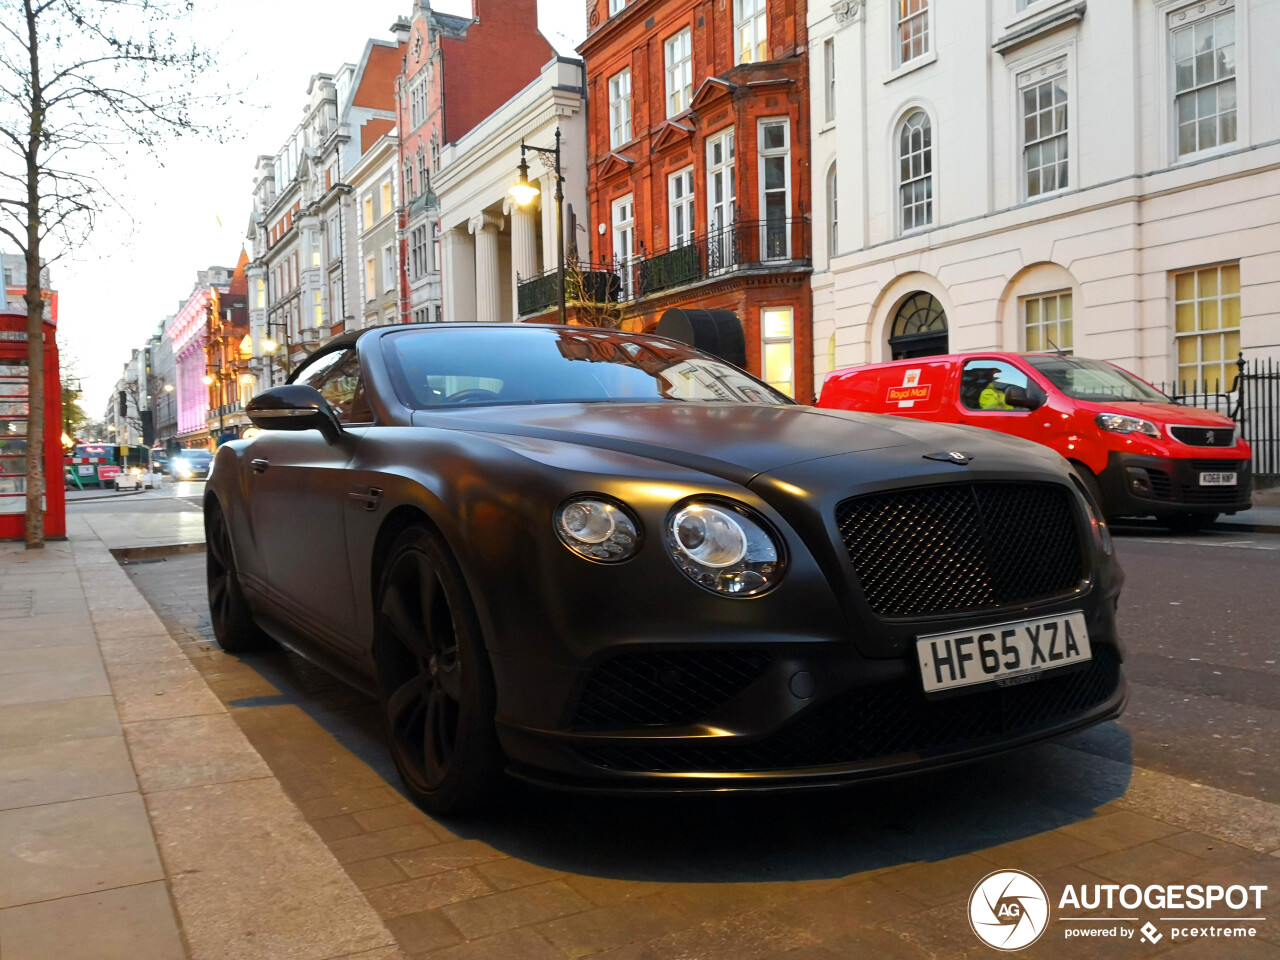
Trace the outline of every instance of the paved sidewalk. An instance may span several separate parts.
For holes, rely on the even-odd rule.
[[[385,925],[297,809],[102,542],[80,516],[70,518],[70,540],[30,553],[19,544],[0,544],[0,955],[6,960],[308,960],[389,960],[402,957]]]

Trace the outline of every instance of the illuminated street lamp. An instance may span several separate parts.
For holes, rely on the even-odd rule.
[[[518,180],[508,191],[518,205],[524,207],[531,203],[540,193],[539,188],[528,180],[528,166],[525,155],[527,149],[554,158],[554,163],[557,236],[558,315],[560,324],[566,324],[566,306],[563,207],[563,177],[561,173],[561,132],[558,125],[555,132],[555,148],[545,148],[527,145],[521,140],[521,158],[518,168]]]
[[[165,383],[163,387],[164,392],[168,393],[172,393],[175,389],[173,384],[169,383]]]

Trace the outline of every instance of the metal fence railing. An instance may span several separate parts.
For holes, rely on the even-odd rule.
[[[1236,372],[1228,386],[1218,383],[1190,383],[1160,384],[1160,388],[1177,403],[1216,411],[1230,417],[1240,425],[1242,435],[1251,445],[1253,453],[1252,467],[1255,475],[1267,478],[1280,478],[1280,364],[1271,358],[1246,361],[1241,353],[1236,362]]]

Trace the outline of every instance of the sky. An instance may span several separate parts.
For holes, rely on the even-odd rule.
[[[88,243],[52,267],[53,286],[59,291],[59,341],[65,357],[71,357],[83,391],[82,403],[90,417],[102,416],[125,362],[192,291],[197,271],[215,265],[233,267],[245,242],[252,205],[251,192],[256,156],[276,152],[301,117],[310,76],[359,60],[366,38],[390,38],[389,25],[412,9],[411,0],[315,0],[303,5],[276,0],[216,0],[197,4],[200,31],[244,94],[245,104],[234,107],[228,142],[186,139],[161,146],[158,160],[142,153],[120,170],[107,175],[128,213],[104,216]],[[584,0],[538,0],[540,26],[550,42],[567,55],[585,35]],[[433,7],[440,12],[471,15],[471,0],[434,0]]]

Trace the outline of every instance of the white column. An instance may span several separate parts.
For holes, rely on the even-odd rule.
[[[557,187],[553,173],[547,173],[539,179],[541,211],[541,221],[543,261],[542,270],[554,269],[556,265],[557,248],[555,191]],[[566,249],[570,246],[566,237]]]
[[[444,231],[442,238],[442,284],[443,318],[446,322],[470,322],[476,320],[476,279],[474,249],[466,225],[460,225]]]
[[[472,218],[469,222],[469,229],[475,240],[475,285],[476,297],[475,320],[482,322],[497,322],[501,321],[500,265],[497,235],[503,224],[501,217],[485,213]]]
[[[527,281],[538,273],[537,254],[536,227],[533,213],[529,208],[521,206],[509,198],[504,205],[504,211],[511,216],[513,315],[512,319],[518,319],[519,315],[518,285],[521,280]]]

